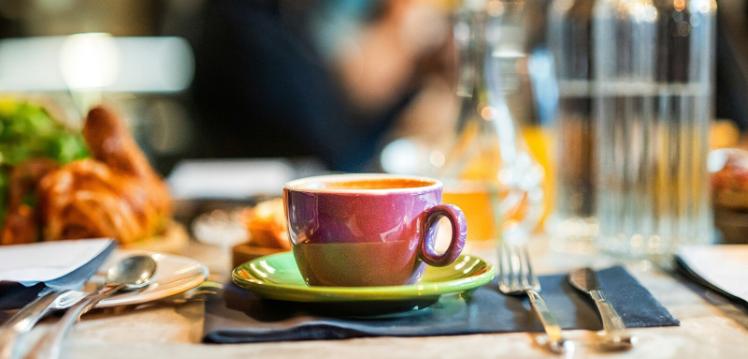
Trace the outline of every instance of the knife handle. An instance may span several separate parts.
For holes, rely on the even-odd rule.
[[[600,290],[591,290],[590,294],[594,301],[598,309],[601,316],[604,331],[609,335],[615,335],[620,336],[626,329],[622,319],[615,309],[607,300]]]

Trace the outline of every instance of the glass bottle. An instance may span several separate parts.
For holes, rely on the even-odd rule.
[[[543,171],[530,156],[524,147],[508,97],[515,90],[516,78],[516,63],[524,53],[513,46],[521,43],[522,29],[519,29],[522,1],[463,1],[455,15],[454,30],[458,53],[459,71],[457,93],[460,103],[457,137],[439,174],[445,183],[443,201],[461,206],[466,215],[469,229],[467,238],[472,241],[498,239],[509,228],[522,230],[510,233],[528,233],[537,223],[542,212],[543,196],[542,185]]]

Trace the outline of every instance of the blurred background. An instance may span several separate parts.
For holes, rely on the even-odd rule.
[[[180,157],[312,157],[334,170],[360,170],[371,166],[378,150],[392,137],[411,130],[438,141],[448,132],[455,115],[451,84],[455,70],[448,14],[451,5],[444,2],[412,1],[220,1],[182,0],[178,1],[8,1],[0,5],[0,86],[2,92],[50,98],[71,122],[77,119],[76,111],[101,98],[126,112],[137,135],[162,172],[167,172]],[[71,67],[58,66],[66,58]],[[101,82],[87,84],[85,77]]]
[[[427,0],[302,0],[215,0],[110,0],[3,0],[0,10],[0,92],[49,97],[73,123],[78,117],[76,111],[101,97],[125,111],[141,142],[162,172],[168,172],[180,157],[312,157],[331,169],[347,171],[382,168],[380,153],[391,142],[400,138],[418,139],[415,144],[398,142],[399,151],[417,151],[420,143],[447,152],[458,126],[459,101],[455,95],[458,72],[452,21],[457,10],[467,2]],[[742,0],[719,0],[717,52],[716,118],[729,120],[740,130],[748,129],[748,8]],[[553,118],[554,99],[543,86],[551,72],[542,70],[542,61],[534,61],[537,68],[528,72],[526,64],[515,65],[517,83],[509,105],[515,119],[524,123],[538,123]],[[514,38],[525,62],[544,58],[548,0],[514,1],[524,6],[516,26],[522,35]],[[93,33],[94,37],[71,44],[71,35]],[[87,84],[74,76],[93,76],[102,84]],[[66,57],[75,65],[54,66]],[[383,164],[395,169],[408,163]],[[96,91],[75,91],[82,86]]]
[[[557,83],[563,76],[556,51],[549,43],[556,8],[564,10],[562,21],[590,26],[593,0],[378,0],[3,0],[0,4],[0,96],[26,97],[41,103],[61,121],[75,129],[90,106],[104,101],[122,113],[143,149],[161,174],[168,175],[183,159],[284,158],[285,168],[271,161],[239,176],[240,172],[221,172],[223,177],[252,178],[267,182],[259,191],[273,192],[286,179],[307,173],[298,169],[307,166],[318,171],[380,171],[437,176],[447,183],[446,199],[476,213],[497,212],[495,202],[469,200],[470,191],[450,191],[450,179],[499,181],[502,201],[510,202],[512,190],[523,192],[521,201],[544,203],[536,218],[542,223],[557,198],[574,197],[555,194],[556,181],[573,180],[572,186],[592,190],[590,157],[584,155],[591,135],[577,138],[568,133],[584,134],[584,128],[558,126],[555,119],[567,109]],[[711,127],[710,147],[743,146],[742,133],[748,130],[748,6],[743,0],[719,0],[716,15],[715,96],[708,98],[715,109]],[[180,198],[179,178],[189,178],[187,188],[216,178],[213,167],[180,168],[169,182]],[[569,156],[580,156],[555,173],[559,150],[555,141],[560,133],[571,139]],[[656,2],[663,16],[672,10],[673,23],[677,23],[683,0]],[[591,58],[589,36],[562,59]],[[594,200],[583,196],[583,204],[574,208],[574,217],[593,213]],[[490,229],[476,236],[495,237],[495,225],[475,226]],[[213,182],[213,188],[246,185],[237,180],[232,183]],[[258,178],[251,173],[277,174]],[[662,33],[679,34],[679,27]],[[696,51],[711,51],[710,40],[705,48]],[[684,26],[698,26],[697,19]]]

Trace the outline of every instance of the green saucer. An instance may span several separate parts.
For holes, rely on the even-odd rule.
[[[494,267],[479,257],[468,255],[462,255],[453,263],[444,267],[427,266],[421,280],[415,284],[398,286],[352,287],[307,286],[299,271],[293,255],[290,251],[254,259],[235,268],[232,273],[233,282],[239,286],[245,288],[266,299],[307,303],[329,303],[340,302],[353,303],[357,302],[366,303],[382,302],[399,303],[422,303],[421,307],[436,302],[441,295],[468,291],[484,285],[493,279],[496,271]]]

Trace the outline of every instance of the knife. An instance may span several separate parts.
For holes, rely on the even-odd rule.
[[[627,350],[632,348],[635,342],[635,338],[628,334],[622,319],[612,305],[607,301],[600,288],[594,271],[589,268],[582,268],[572,271],[569,275],[569,282],[576,289],[589,295],[594,301],[602,320],[603,328],[602,342],[600,343],[605,349],[612,350]]]

